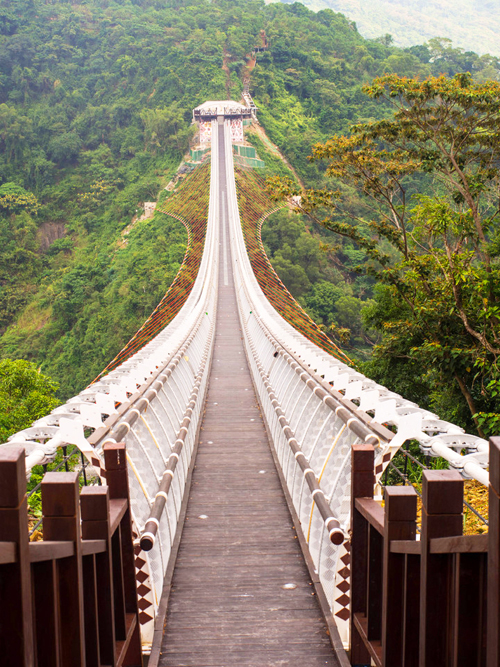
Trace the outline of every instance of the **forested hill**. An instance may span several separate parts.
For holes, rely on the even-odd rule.
[[[452,40],[456,46],[468,51],[474,51],[484,54],[500,55],[500,42],[498,36],[500,32],[500,0],[302,0],[303,4],[314,10],[321,10],[327,8],[343,13],[355,22],[361,34],[368,38],[375,38],[388,34],[392,36],[396,45],[403,46],[417,45],[436,37],[445,37]]]
[[[388,44],[364,39],[346,17],[328,10],[315,13],[300,4],[289,5],[240,0],[186,0],[129,2],[93,1],[78,5],[32,0],[3,0],[0,17],[0,356],[30,359],[61,384],[61,398],[79,391],[109,362],[159,302],[182,261],[187,237],[181,224],[158,213],[152,222],[138,220],[143,203],[168,196],[165,190],[192,138],[191,109],[208,99],[239,98],[250,52],[266,36],[270,48],[259,54],[251,76],[251,91],[260,108],[259,119],[272,140],[279,146],[307,184],[320,185],[324,176],[321,168],[308,162],[312,144],[336,132],[347,133],[351,123],[387,115],[388,107],[364,96],[361,86],[383,72],[422,76],[470,70],[479,79],[498,73],[498,62],[447,48],[435,55],[426,47],[403,50]],[[364,256],[351,244],[338,251],[332,241],[331,256],[341,280],[350,286],[353,300],[369,297],[371,286],[355,279],[351,268]],[[310,255],[295,257],[291,249],[281,264],[293,272],[300,261],[309,265],[309,279],[318,279]],[[273,244],[277,250],[282,237],[276,232]],[[332,271],[325,269],[322,277],[328,280]],[[360,204],[353,192],[353,207]]]

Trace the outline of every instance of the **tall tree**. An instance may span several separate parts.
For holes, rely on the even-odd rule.
[[[424,372],[438,373],[441,383],[455,383],[465,401],[480,433],[500,428],[497,398],[500,394],[500,253],[499,210],[500,184],[498,170],[500,163],[500,82],[474,83],[470,74],[430,77],[423,81],[392,75],[381,76],[364,88],[365,94],[394,106],[393,118],[353,126],[350,136],[336,136],[314,147],[311,161],[328,160],[327,175],[338,181],[338,191],[299,190],[293,182],[275,178],[270,185],[276,197],[301,195],[297,207],[331,230],[356,242],[369,259],[362,268],[382,282],[383,297],[372,311],[372,324],[378,324],[385,334],[377,352],[382,356],[417,360]],[[353,187],[365,193],[365,210],[352,211],[349,194]],[[399,306],[387,308],[388,300]],[[380,308],[386,308],[387,319]]]

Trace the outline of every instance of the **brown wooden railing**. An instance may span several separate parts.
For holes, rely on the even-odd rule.
[[[369,445],[355,445],[352,452],[351,645],[351,665],[374,664],[381,667],[500,667],[500,437],[490,439],[489,534],[463,535],[463,478],[457,471],[447,470],[423,471],[420,541],[417,538],[417,494],[411,486],[385,487],[385,507],[373,499],[374,476],[374,448]]]
[[[84,487],[79,494],[78,472],[46,473],[42,482],[43,541],[29,542],[24,448],[16,447],[0,448],[0,664],[14,667],[140,667],[142,663],[125,445],[111,444],[104,447],[107,486]]]

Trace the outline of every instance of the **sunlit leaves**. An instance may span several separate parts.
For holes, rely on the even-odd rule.
[[[391,75],[380,77],[364,89],[371,98],[384,100],[394,107],[392,118],[354,125],[349,136],[336,135],[324,143],[315,145],[310,160],[326,162],[326,174],[346,187],[342,190],[308,190],[300,192],[295,184],[276,179],[268,184],[277,198],[284,197],[329,229],[355,242],[369,258],[360,269],[387,286],[392,299],[398,302],[399,308],[384,320],[382,312],[375,317],[385,336],[375,352],[380,356],[398,355],[417,361],[421,367],[458,387],[479,430],[493,428],[498,411],[492,389],[500,379],[500,267],[495,258],[495,239],[500,191],[497,169],[500,159],[500,82],[475,83],[467,72],[453,77],[430,77],[424,81]],[[367,202],[366,213],[352,208],[345,194],[347,186],[362,191]],[[429,174],[427,189],[415,194],[415,184],[427,181],[414,179],[421,174]],[[373,324],[376,308],[370,310]]]

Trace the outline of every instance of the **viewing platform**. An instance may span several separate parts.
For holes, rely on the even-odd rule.
[[[193,121],[210,121],[222,117],[230,119],[235,118],[252,118],[252,109],[249,107],[240,103],[229,100],[225,100],[221,101],[208,101],[195,108],[193,112]]]

